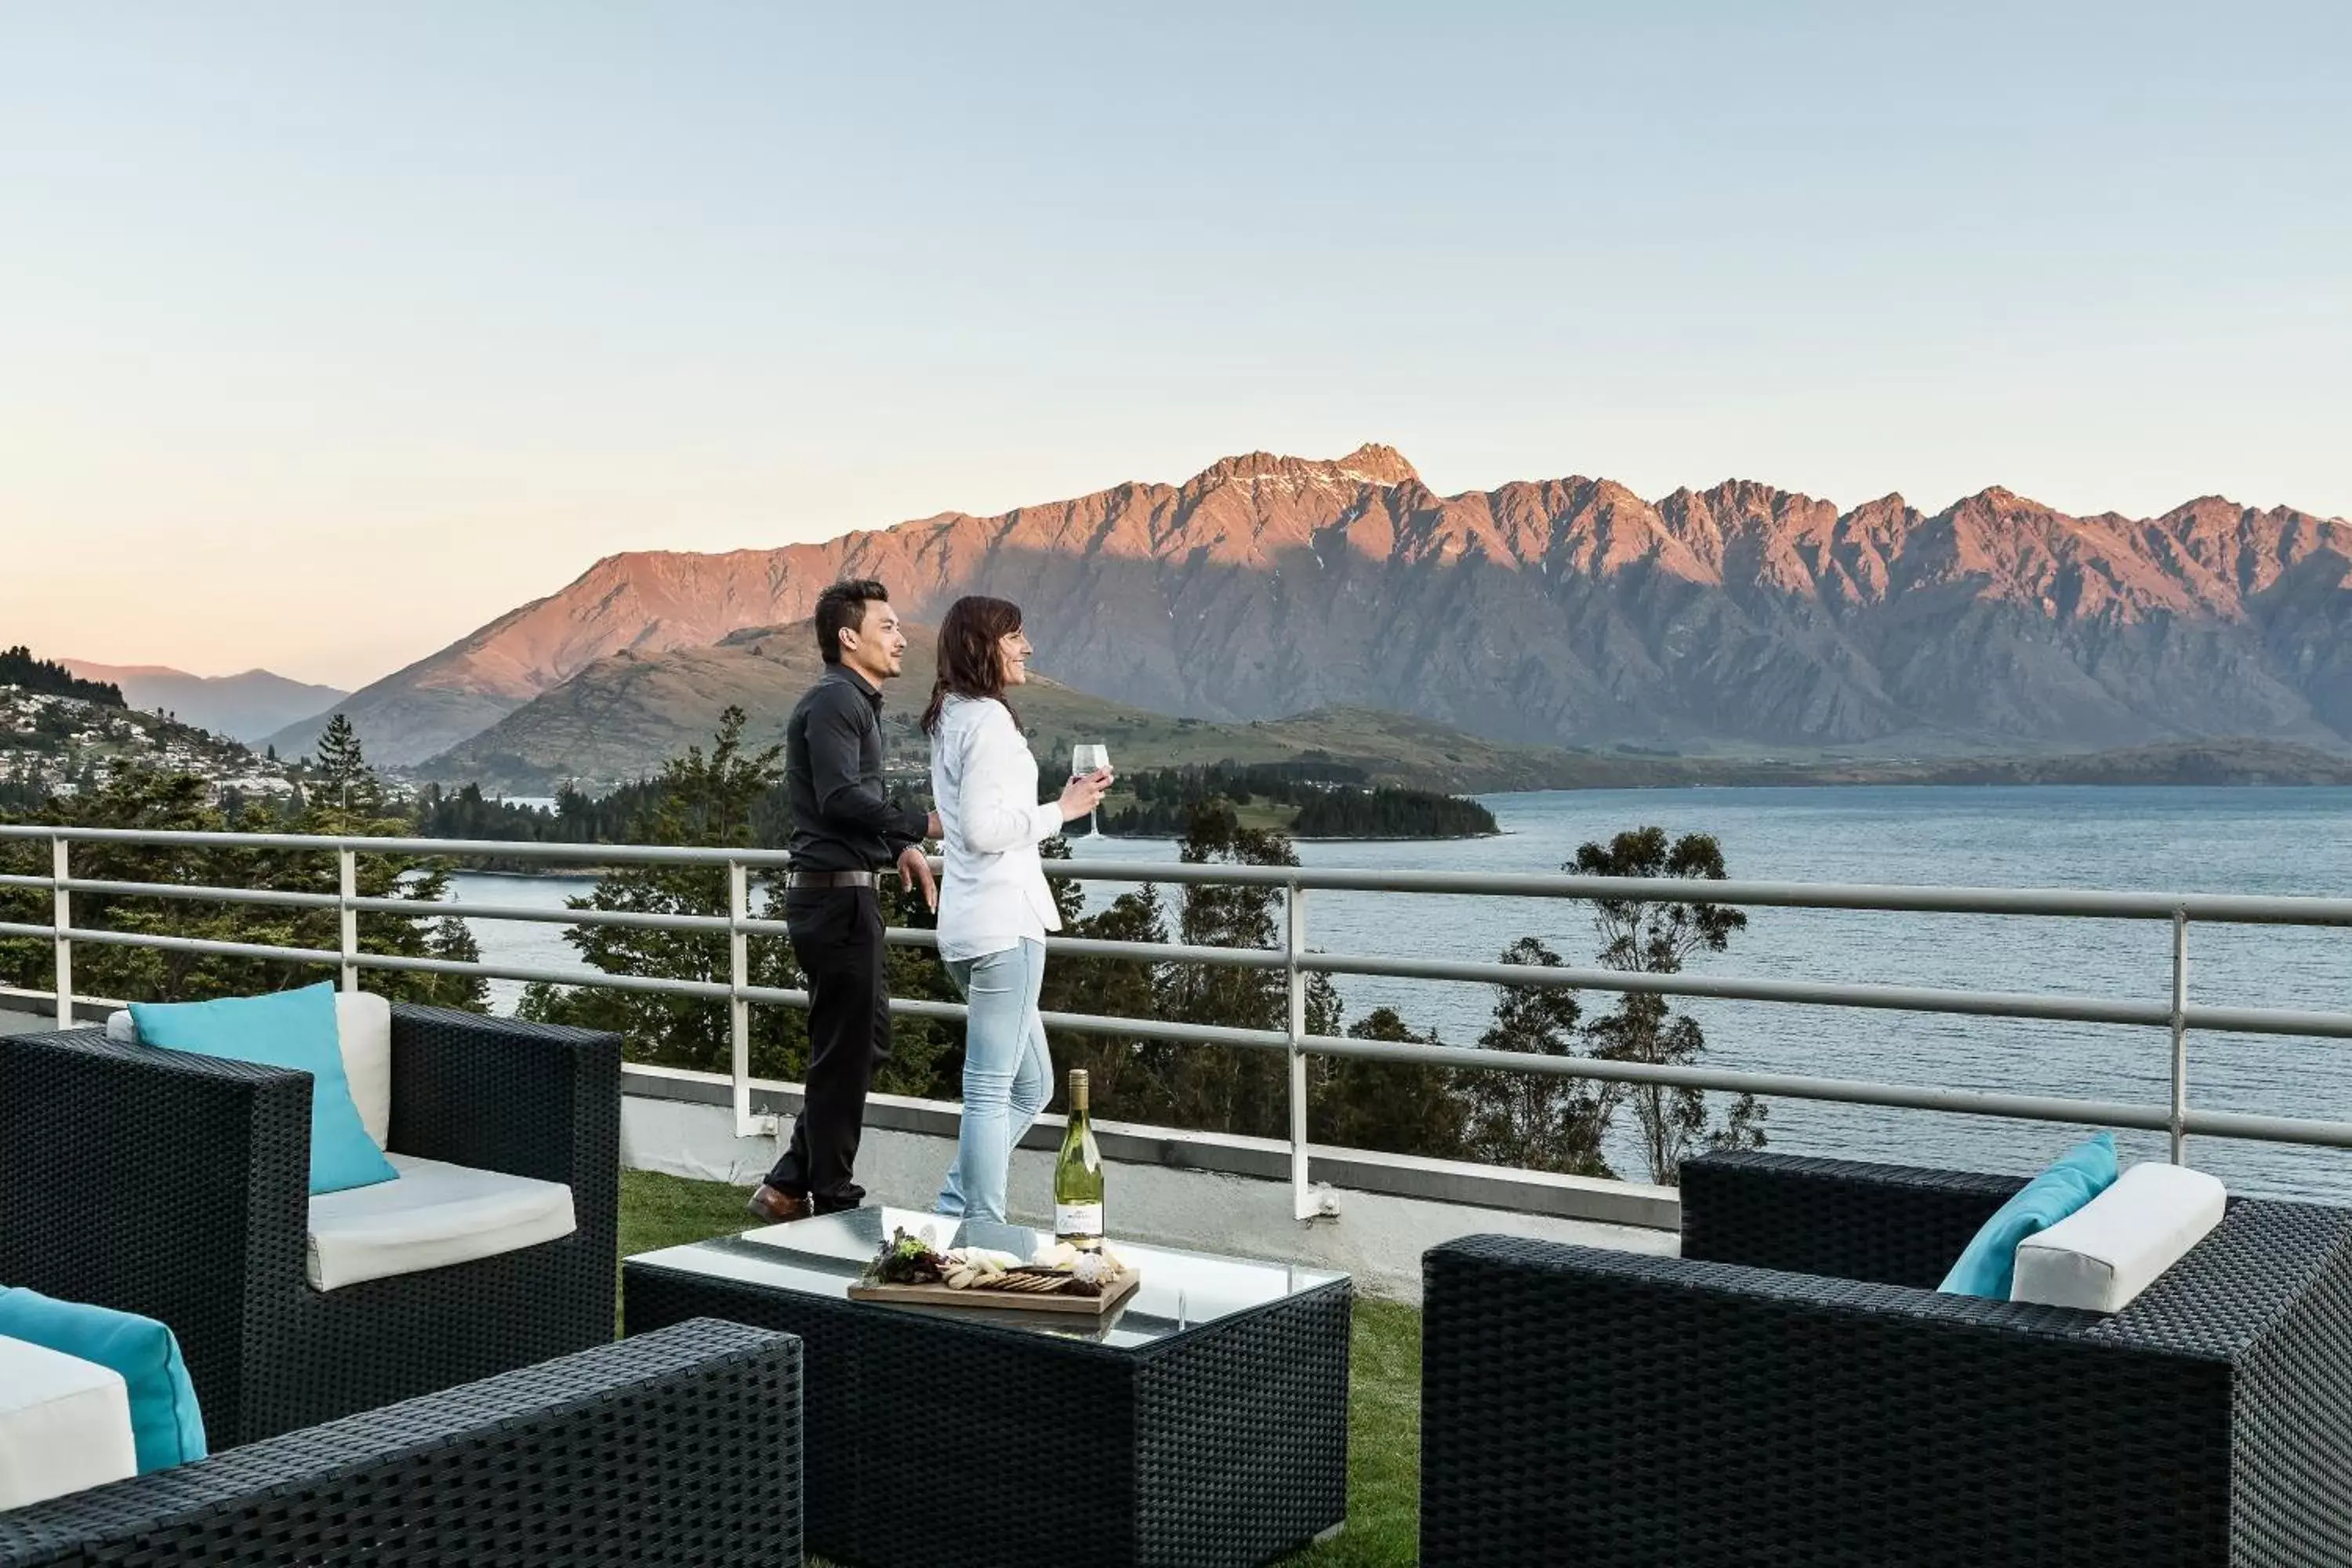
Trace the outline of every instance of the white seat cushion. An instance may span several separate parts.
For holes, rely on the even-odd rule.
[[[365,1131],[380,1149],[387,1147],[391,1097],[391,1007],[386,998],[369,992],[337,992],[335,1001],[339,1045],[350,1093]],[[139,1037],[128,1009],[110,1013],[104,1026],[109,1038],[133,1043]]]
[[[2197,1245],[2222,1219],[2226,1194],[2221,1183],[2208,1173],[2147,1161],[2126,1169],[2116,1182],[2079,1210],[2018,1245],[2011,1300],[2112,1313],[2122,1309]]]
[[[127,1387],[122,1376],[111,1369],[26,1342],[0,1336],[0,1512],[129,1478],[138,1471]]]
[[[312,1287],[325,1291],[361,1281],[470,1261],[560,1238],[576,1230],[572,1192],[562,1184],[396,1154],[386,1155],[401,1179],[310,1197],[306,1272]]]

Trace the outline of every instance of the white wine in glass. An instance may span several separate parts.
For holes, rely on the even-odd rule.
[[[1083,779],[1109,767],[1109,755],[1107,746],[1099,743],[1082,743],[1074,745],[1072,756],[1072,782]],[[1099,807],[1090,815],[1090,837],[1101,837]]]

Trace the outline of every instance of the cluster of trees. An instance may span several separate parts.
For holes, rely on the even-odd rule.
[[[401,837],[413,832],[412,819],[391,798],[347,721],[338,715],[320,744],[310,791],[284,800],[217,799],[205,780],[156,770],[124,770],[90,793],[43,800],[5,818],[32,825],[200,832],[289,833],[354,837]],[[287,908],[180,898],[76,892],[72,916],[78,927],[202,941],[335,951],[340,943],[340,914],[333,908]],[[327,853],[212,846],[168,847],[84,841],[71,848],[72,871],[80,879],[333,894],[340,884],[336,858]],[[315,982],[324,973],[318,965],[168,949],[83,942],[74,948],[76,990],[86,994],[169,1002],[253,994]],[[449,868],[402,853],[363,853],[355,858],[359,896],[413,903],[416,910],[359,915],[361,945],[370,952],[460,962],[478,960],[478,947],[462,921],[436,913]],[[372,970],[366,985],[394,999],[481,1009],[487,987],[478,976]],[[46,938],[0,938],[0,984],[47,991],[54,976],[52,946]],[[52,910],[47,891],[0,888],[0,923],[47,924]],[[0,870],[45,877],[50,869],[47,841],[0,839]]]
[[[1289,830],[1297,837],[1318,838],[1468,837],[1498,833],[1499,827],[1488,808],[1473,800],[1437,792],[1382,785],[1371,790],[1341,788],[1312,795],[1301,802]]]
[[[1746,1096],[1717,1110],[1699,1090],[1605,1082],[1553,1073],[1517,1073],[1318,1055],[1310,1063],[1308,1131],[1317,1142],[1580,1174],[1611,1175],[1622,1116],[1647,1180],[1674,1183],[1682,1160],[1698,1148],[1761,1147],[1765,1108]],[[1287,1092],[1282,1055],[1244,1048],[1055,1034],[1056,1058],[1090,1068],[1105,1113],[1120,1119],[1267,1137],[1286,1133]],[[1276,1030],[1287,1026],[1288,991],[1281,972],[1108,959],[1060,959],[1047,968],[1047,1008]],[[1700,1024],[1654,995],[1624,994],[1608,1012],[1588,1020],[1574,989],[1533,978],[1495,987],[1490,1023],[1474,1044],[1494,1051],[1664,1065],[1694,1062],[1706,1047]],[[1723,952],[1746,921],[1740,911],[1706,904],[1610,900],[1593,906],[1596,961],[1604,967],[1672,973],[1698,952]],[[1279,888],[1187,885],[1174,910],[1173,940],[1187,944],[1275,949],[1283,945]],[[1724,878],[1720,847],[1711,837],[1645,827],[1583,846],[1568,868],[1601,876]],[[1227,803],[1208,800],[1193,808],[1181,851],[1185,861],[1296,866],[1296,851],[1283,834],[1242,826]],[[1124,895],[1097,916],[1065,922],[1087,937],[1160,944],[1171,941],[1169,905],[1155,887]],[[1345,1025],[1354,1038],[1435,1045],[1446,1043],[1383,1006]],[[1306,1027],[1310,1034],[1341,1034],[1340,999],[1326,976],[1306,983]],[[1499,954],[1502,963],[1536,969],[1562,967],[1555,949],[1529,935]]]
[[[68,668],[58,662],[36,658],[27,646],[18,645],[0,650],[0,686],[15,686],[35,693],[68,697],[119,708],[128,706],[117,684],[87,680],[75,677]]]
[[[486,798],[475,783],[446,791],[438,784],[426,784],[417,792],[414,811],[420,837],[586,846],[653,841],[644,837],[658,816],[665,797],[677,787],[668,770],[662,776],[633,782],[598,797],[568,786],[558,792],[553,808]],[[750,827],[751,847],[782,848],[790,834],[789,800],[780,781],[765,784],[742,808]],[[474,861],[478,869],[519,870],[543,868],[543,862],[492,856]]]
[[[1308,795],[1334,785],[1365,786],[1370,779],[1362,768],[1316,755],[1283,763],[1243,764],[1231,762],[1151,769],[1120,776],[1120,788],[1142,804],[1181,806],[1215,795],[1245,806],[1259,798],[1284,804],[1296,804]]]
[[[37,810],[47,802],[51,792],[47,784],[27,759],[20,758],[13,769],[0,777],[0,818]],[[86,763],[82,773],[94,783],[95,767]]]
[[[558,795],[556,809],[487,798],[478,783],[446,791],[437,782],[423,784],[416,792],[415,812],[420,836],[503,842],[597,843],[595,801],[568,789]]]
[[[729,710],[708,752],[697,746],[616,801],[567,800],[551,813],[499,805],[470,789],[394,801],[339,715],[290,801],[220,801],[195,778],[129,771],[89,795],[48,801],[14,818],[47,825],[352,836],[500,837],[590,844],[602,839],[721,847],[769,847],[785,841],[779,748],[745,749],[743,713]],[[1631,1147],[1641,1176],[1669,1183],[1694,1149],[1762,1144],[1764,1108],[1747,1096],[1718,1107],[1696,1089],[1319,1055],[1309,1059],[1309,1132],[1317,1142],[1586,1174],[1614,1174],[1613,1154]],[[1103,1113],[1126,1121],[1275,1138],[1287,1132],[1286,1058],[1279,1051],[1053,1030],[1056,1068],[1088,1068]],[[1549,942],[1528,935],[1499,956],[1529,978],[1496,986],[1489,1022],[1474,1044],[1493,1051],[1618,1063],[1689,1064],[1706,1048],[1700,1025],[1657,995],[1627,993],[1591,1017],[1575,989],[1540,977],[1564,962]],[[1045,1010],[1280,1032],[1288,1019],[1284,973],[1137,958],[1060,957],[1048,967]],[[1054,879],[1066,933],[1108,942],[1279,950],[1284,940],[1279,887],[1186,885],[1172,897],[1147,885],[1089,914],[1076,881]],[[725,1001],[541,984],[525,993],[524,1016],[621,1030],[635,1060],[719,1072],[731,1059]],[[336,910],[78,893],[74,919],[86,927],[330,952],[338,945]],[[73,857],[82,878],[332,893],[338,874],[332,856],[291,851],[81,843]],[[77,984],[86,993],[173,1001],[251,993],[317,979],[316,967],[191,952],[85,943],[76,947]],[[1747,921],[1736,909],[1629,899],[1591,904],[1597,965],[1669,974],[1700,954],[1724,952]],[[391,851],[359,856],[360,892],[417,908],[359,917],[369,951],[468,962],[479,953],[462,923],[436,912],[450,868]],[[584,926],[565,938],[593,969],[726,983],[730,968],[725,934]],[[639,913],[724,914],[729,892],[723,867],[625,867],[609,871],[572,908]],[[1643,827],[1583,846],[1564,870],[1609,877],[1722,879],[1722,851],[1712,837]],[[959,1099],[962,1045],[957,1026],[900,1016],[877,1090]],[[1230,799],[1210,796],[1186,806],[1181,858],[1190,864],[1297,865],[1287,836],[1242,823]],[[1315,974],[1305,984],[1307,1032],[1404,1043],[1445,1044],[1386,1006],[1349,1020],[1329,979]],[[806,1022],[797,1008],[753,1007],[752,1071],[796,1079],[807,1064]],[[481,1008],[486,987],[476,976],[374,971],[367,984],[396,998]],[[897,997],[957,1000],[945,970],[927,950],[893,948],[888,985]],[[0,938],[0,984],[45,990],[52,959],[46,939]],[[753,984],[795,990],[802,980],[785,940],[755,935],[749,944]],[[47,892],[0,888],[0,922],[47,923]],[[932,924],[918,898],[886,878],[885,919],[898,928]],[[0,869],[45,875],[47,844],[0,840]],[[753,914],[782,921],[781,888],[756,883]]]
[[[1133,805],[1114,805],[1103,813],[1103,831],[1118,836],[1181,837],[1188,833],[1194,809],[1209,801],[1223,801],[1241,808],[1261,802],[1293,810],[1287,831],[1299,837],[1471,837],[1499,831],[1491,813],[1476,802],[1438,792],[1388,786],[1371,788],[1362,769],[1331,761],[1305,760],[1283,763],[1239,765],[1232,763],[1150,770],[1121,780],[1121,791],[1133,796]]]
[[[689,840],[648,838],[669,800],[681,787],[675,760],[659,775],[625,784],[603,795],[593,796],[568,785],[559,790],[552,807],[486,798],[476,783],[447,790],[428,783],[418,789],[413,810],[421,837],[588,846],[622,843],[684,843]],[[722,805],[702,804],[689,809],[698,814],[723,809],[730,823],[739,816],[749,824],[747,847],[784,848],[793,826],[790,804],[779,767],[765,770],[756,791],[746,783],[740,795],[730,792]],[[491,856],[473,862],[488,871],[542,868],[544,862]],[[740,721],[722,715],[722,733],[732,733],[740,748]]]

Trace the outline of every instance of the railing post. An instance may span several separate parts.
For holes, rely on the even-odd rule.
[[[740,860],[729,861],[730,1017],[731,1090],[738,1138],[756,1136],[768,1129],[752,1115],[750,1086],[751,1055],[750,1002],[743,993],[749,984],[749,935],[742,923],[750,918],[748,866]]]
[[[2188,916],[2185,910],[2176,910],[2172,919],[2170,1040],[2171,1044],[2170,1160],[2173,1164],[2184,1164],[2187,1109],[2187,1062],[2186,1034]]]
[[[65,1031],[74,1026],[73,1004],[72,948],[68,934],[72,922],[70,894],[66,885],[70,877],[68,840],[62,837],[52,837],[54,985],[58,1028]]]
[[[348,993],[359,991],[359,965],[358,912],[352,905],[357,896],[356,851],[349,846],[339,846],[338,850],[340,915],[340,990]]]
[[[1308,1135],[1308,1083],[1303,1041],[1307,1032],[1307,973],[1299,963],[1306,950],[1306,890],[1294,880],[1288,883],[1286,922],[1288,1049],[1286,1054],[1291,1169],[1295,1217],[1305,1222],[1326,1212],[1310,1192]]]

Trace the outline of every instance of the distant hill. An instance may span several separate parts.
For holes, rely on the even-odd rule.
[[[1180,484],[1133,482],[986,518],[954,512],[814,543],[719,554],[623,553],[353,696],[349,711],[379,761],[410,763],[446,749],[604,658],[714,644],[735,629],[805,618],[823,586],[844,574],[881,577],[906,616],[935,620],[957,595],[990,592],[1017,600],[1039,629],[1039,669],[1066,684],[1132,707],[1225,722],[1339,709],[1406,712],[1517,744],[2011,753],[2113,749],[2245,734],[2327,749],[2352,747],[2352,524],[2204,496],[2153,518],[2069,514],[1995,486],[1931,512],[1892,495],[1849,507],[1743,479],[1648,500],[1609,479],[1570,475],[1444,496],[1391,447],[1369,446],[1330,461],[1255,453],[1224,458]],[[277,738],[287,754],[307,748],[313,728]]]
[[[260,668],[226,677],[203,677],[163,666],[110,666],[79,658],[62,662],[79,677],[118,685],[128,706],[146,711],[166,710],[184,723],[245,742],[258,742],[288,724],[331,708],[350,694],[333,687],[301,683]]]
[[[725,707],[740,706],[748,715],[747,738],[759,745],[779,741],[793,704],[823,670],[810,624],[736,632],[715,646],[608,656],[503,718],[482,733],[413,769],[419,778],[452,783],[474,782],[504,794],[545,795],[568,783],[593,792],[656,772],[664,760],[709,741]],[[1275,763],[1312,755],[1357,766],[1376,782],[1454,791],[1540,788],[1560,780],[1564,753],[1487,742],[1421,719],[1337,710],[1279,721],[1223,725],[1156,714],[1097,698],[1049,680],[1034,679],[1012,696],[1050,778],[1076,742],[1106,743],[1118,768],[1137,769],[1208,762]],[[935,678],[935,631],[911,624],[905,675],[886,687],[885,725],[896,765],[911,773],[928,769],[928,743],[914,726]]]
[[[1947,758],[1916,762],[1877,760],[1850,763],[1817,763],[1802,766],[1805,783],[2118,785],[2352,785],[2352,756],[2258,739],[2147,745],[2095,753],[1995,758]],[[1777,782],[1767,777],[1717,782]]]

